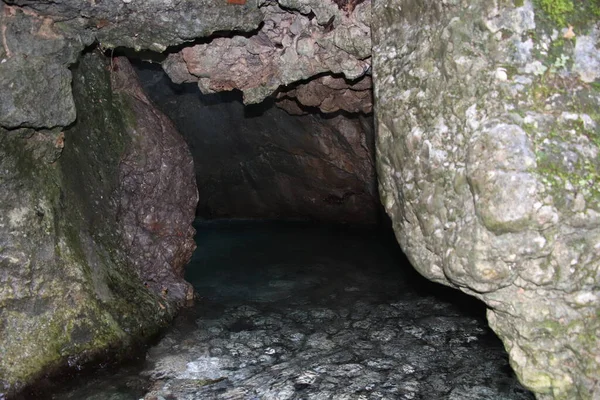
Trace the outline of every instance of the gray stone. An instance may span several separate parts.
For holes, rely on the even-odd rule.
[[[143,141],[135,140],[130,129],[134,127],[154,138],[143,122],[157,122],[145,114],[145,121],[136,124],[144,112],[152,112],[157,119],[165,118],[141,98],[129,79],[136,76],[119,60],[120,70],[108,72],[109,62],[100,55],[86,55],[75,71],[74,88],[76,103],[82,105],[76,123],[67,130],[35,131],[28,129],[0,131],[0,209],[7,211],[0,213],[0,351],[0,393],[15,393],[44,374],[51,374],[59,367],[75,367],[101,356],[105,357],[110,349],[123,356],[125,349],[155,333],[172,318],[177,302],[184,302],[189,288],[182,280],[181,269],[190,253],[190,222],[194,213],[195,189],[192,184],[182,192],[173,191],[159,201],[146,195],[144,201],[154,201],[154,209],[163,210],[163,204],[181,213],[176,219],[165,214],[164,234],[170,233],[170,247],[165,247],[159,235],[146,240],[146,246],[162,248],[172,259],[162,258],[160,264],[137,269],[140,245],[127,241],[127,233],[145,219],[130,221],[120,213],[132,206],[138,211],[142,209],[138,199],[126,192],[137,187],[121,174],[124,160],[140,159]],[[170,143],[172,161],[165,161],[165,166],[179,169],[193,181],[191,158],[182,139],[173,135],[180,144]],[[155,278],[162,278],[157,284],[168,285],[168,294],[150,283],[152,291],[143,286],[143,280]],[[152,182],[153,174],[140,168],[137,175],[145,182]],[[159,130],[162,141],[168,144],[167,132]],[[156,163],[150,151],[143,160]],[[179,238],[174,231],[181,227],[187,228]],[[187,157],[187,167],[175,166]],[[181,210],[176,206],[178,198],[183,204]],[[111,89],[111,79],[117,86]]]
[[[62,32],[54,26],[54,20],[32,13],[28,13],[17,7],[12,7],[0,3],[0,26],[2,33],[0,56],[0,125],[9,128],[23,127],[46,128],[70,125],[75,119],[75,107],[71,92],[71,73],[66,67],[75,61],[88,40],[80,35],[72,35]]]
[[[139,50],[148,49],[161,52],[167,48],[223,29],[251,30],[257,27],[263,17],[256,5],[234,5],[223,2],[189,0],[174,7],[172,2],[126,2],[115,0],[83,3],[75,1],[43,2],[23,0],[11,2],[11,6],[0,2],[0,26],[2,30],[0,57],[0,125],[9,128],[22,127],[45,128],[70,125],[75,119],[75,109],[70,89],[71,76],[68,66],[76,62],[80,52],[95,41],[104,50],[121,46]]]
[[[504,342],[519,378],[542,399],[596,398],[600,394],[597,380],[600,370],[598,329],[600,225],[596,217],[600,209],[598,147],[597,111],[600,101],[597,89],[584,84],[597,78],[593,72],[598,50],[589,44],[599,28],[594,18],[575,27],[578,37],[574,47],[569,38],[558,38],[553,23],[528,1],[518,8],[508,3],[496,6],[486,1],[443,3],[434,1],[380,0],[374,3],[373,17],[375,101],[378,126],[377,156],[381,199],[393,221],[399,242],[417,270],[429,279],[455,287],[484,300],[490,308],[487,319]],[[453,396],[488,398],[484,392],[456,392]],[[573,68],[565,61],[576,58]]]
[[[88,31],[103,48],[127,47],[137,50],[147,49],[160,52],[171,46],[194,40],[199,37],[208,36],[217,31],[227,30],[248,31],[255,29],[263,19],[256,3],[249,2],[244,5],[231,4],[226,1],[194,0],[149,2],[139,1],[107,0],[99,2],[82,2],[75,0],[64,0],[49,2],[41,2],[33,0],[15,0],[10,3],[27,8],[48,17],[66,30]]]

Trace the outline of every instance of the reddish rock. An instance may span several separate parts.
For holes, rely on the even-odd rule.
[[[162,294],[177,300],[183,300],[191,296],[192,290],[189,284],[183,281],[183,269],[195,249],[194,230],[190,224],[193,220],[198,199],[193,160],[186,143],[167,116],[157,110],[146,96],[130,63],[126,58],[116,58],[113,62],[113,90],[128,97],[132,115],[127,125],[131,143],[120,165],[120,206],[118,217],[122,225],[122,232],[129,261],[132,266],[149,287]]]
[[[333,73],[351,80],[361,79],[370,69],[371,40],[368,23],[370,12],[370,3],[360,4],[356,11],[349,14],[339,10],[337,3],[325,1],[318,16],[292,12],[273,4],[264,7],[264,20],[259,30],[251,36],[215,37],[208,41],[184,48],[179,53],[171,53],[163,63],[163,67],[175,83],[198,82],[201,91],[205,94],[238,89],[244,93],[244,103],[249,104],[259,103],[276,92],[281,87],[327,73]],[[324,108],[337,108],[321,99]],[[342,0],[349,5],[353,2]]]
[[[372,80],[370,76],[364,76],[355,81],[349,81],[341,77],[337,77],[326,75],[296,86],[289,90],[278,93],[278,106],[286,110],[291,114],[306,114],[309,110],[304,110],[302,106],[313,107],[317,107],[322,113],[333,113],[341,110],[353,113],[361,113],[366,114],[371,113],[373,109],[372,86]]]

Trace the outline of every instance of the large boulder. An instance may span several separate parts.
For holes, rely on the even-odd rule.
[[[189,261],[196,246],[193,238],[195,231],[191,225],[198,201],[198,192],[195,179],[193,158],[184,139],[166,115],[156,109],[146,95],[132,66],[126,58],[120,57],[111,61],[111,78],[113,91],[128,102],[125,130],[131,142],[119,162],[119,201],[117,218],[122,230],[129,263],[148,286],[176,300],[191,300],[193,293],[191,286],[182,280],[185,264]]]
[[[392,219],[399,242],[417,270],[431,280],[456,287],[483,300],[489,306],[488,320],[505,344],[512,365],[521,380],[542,399],[597,399],[600,395],[600,213],[600,128],[599,9],[591,3],[556,2],[571,5],[561,12],[545,1],[546,15],[528,0],[515,2],[411,0],[375,0],[373,12],[373,45],[378,167],[382,202]]]
[[[193,249],[191,224],[197,199],[191,155],[169,121],[155,109],[142,94],[129,66],[122,59],[111,63],[95,53],[82,58],[74,71],[73,94],[79,111],[76,123],[68,129],[40,130],[22,129],[0,130],[0,279],[0,395],[17,392],[43,374],[65,366],[76,366],[112,350],[119,352],[156,332],[170,320],[177,305],[190,296],[190,287],[182,280],[182,267]],[[179,187],[164,177],[174,175],[184,184]],[[154,251],[160,251],[162,257],[154,259]]]

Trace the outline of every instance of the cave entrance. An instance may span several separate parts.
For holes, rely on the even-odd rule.
[[[185,271],[197,294],[195,305],[181,312],[162,339],[148,351],[145,359],[131,367],[101,373],[73,384],[52,398],[70,399],[117,396],[124,399],[188,398],[205,399],[505,399],[533,400],[533,395],[520,385],[509,366],[505,350],[484,319],[484,304],[455,290],[429,282],[418,274],[400,250],[388,221],[378,206],[372,139],[373,130],[371,116],[309,114],[295,117],[269,103],[244,108],[238,92],[201,96],[196,85],[176,85],[155,65],[136,63],[137,71],[146,92],[159,109],[171,118],[188,143],[194,158],[200,200],[195,223],[197,248]]]
[[[145,375],[164,378],[154,385],[152,395],[179,398],[278,398],[525,399],[534,397],[517,382],[510,368],[504,348],[485,323],[483,303],[454,290],[430,282],[418,275],[399,249],[387,218],[380,210],[376,187],[372,116],[342,113],[326,116],[317,111],[304,115],[291,115],[270,102],[244,107],[240,92],[201,95],[195,84],[175,85],[157,65],[137,64],[137,70],[147,94],[174,122],[187,141],[194,158],[200,200],[195,224],[197,248],[186,270],[186,279],[193,284],[198,297],[195,307],[183,312],[165,338],[149,352]]]

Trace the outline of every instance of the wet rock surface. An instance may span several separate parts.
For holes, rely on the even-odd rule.
[[[189,145],[194,159],[197,184],[200,192],[197,215],[208,218],[291,218],[323,221],[374,224],[378,221],[379,203],[376,186],[372,118],[367,117],[325,116],[321,115],[291,116],[271,104],[244,108],[239,92],[202,95],[194,84],[172,84],[163,71],[146,63],[139,63],[138,71],[146,91],[155,104],[171,118]]]
[[[76,390],[54,395],[58,399],[139,399],[145,390],[145,400],[168,399],[476,399],[531,400],[534,396],[520,385],[512,373],[502,345],[486,325],[481,304],[472,299],[428,282],[414,272],[398,251],[393,239],[373,231],[360,233],[333,227],[326,228],[300,224],[266,224],[240,222],[236,223],[207,223],[196,226],[198,248],[187,270],[187,279],[193,283],[200,297],[194,310],[179,317],[171,330],[148,354],[142,371],[119,377],[113,376],[78,385]]]

